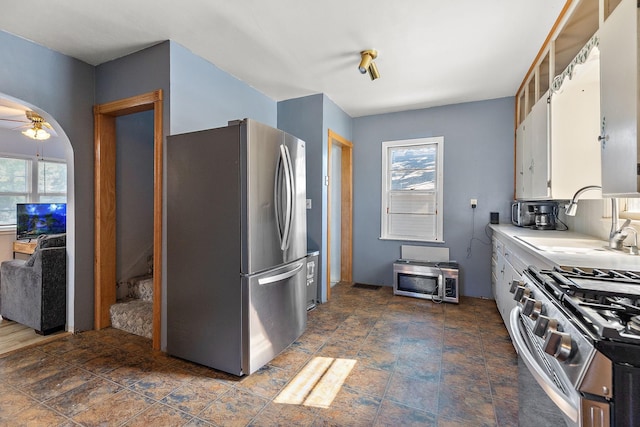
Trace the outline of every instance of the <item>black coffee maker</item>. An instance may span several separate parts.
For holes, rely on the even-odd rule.
[[[549,202],[547,203],[542,203],[534,205],[533,208],[535,219],[535,224],[533,228],[543,230],[556,230],[556,218],[558,207],[557,203],[553,202]]]

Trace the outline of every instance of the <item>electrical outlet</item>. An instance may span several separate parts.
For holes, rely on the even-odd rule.
[[[475,209],[477,206],[477,199],[470,199],[470,203],[472,208]]]

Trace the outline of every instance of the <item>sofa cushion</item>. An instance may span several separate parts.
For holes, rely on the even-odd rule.
[[[62,233],[63,234],[43,235],[38,236],[37,249],[47,248],[52,247],[66,247],[66,234]]]
[[[59,234],[47,235],[45,234],[38,236],[35,251],[29,258],[26,262],[25,265],[29,267],[33,267],[37,256],[37,251],[40,249],[56,247],[66,247],[66,234],[62,233],[63,234]]]

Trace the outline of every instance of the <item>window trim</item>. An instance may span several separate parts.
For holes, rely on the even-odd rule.
[[[444,137],[442,136],[411,139],[386,141],[381,143],[382,157],[381,213],[380,240],[389,240],[412,241],[435,243],[444,243],[443,230],[443,196],[444,190],[443,175],[443,169]],[[388,153],[390,148],[409,147],[419,145],[429,145],[436,144],[436,210],[436,228],[435,239],[427,239],[420,236],[404,236],[394,235],[389,233],[389,216],[387,209],[389,204],[390,184],[390,174]]]
[[[619,206],[619,218],[623,219],[640,220],[640,212],[632,211],[631,212],[626,209],[628,209],[627,204],[628,199],[626,198],[620,198],[619,202],[621,206]],[[609,211],[609,216],[611,216],[611,214]]]
[[[61,193],[40,193],[38,183],[39,164],[43,162],[65,164],[68,174],[68,165],[65,159],[42,157],[38,155],[34,156],[6,153],[0,153],[0,158],[22,160],[27,161],[27,189],[26,193],[4,192],[0,192],[0,196],[19,196],[24,195],[26,198],[25,203],[39,203],[42,197],[50,196],[55,197],[63,196],[67,198],[67,192]],[[16,224],[0,224],[0,230],[9,229],[15,229]]]
[[[65,204],[67,197],[67,184],[65,184],[65,192],[40,192],[39,183],[39,178],[40,168],[41,162],[50,163],[64,164],[66,169],[66,174],[68,174],[68,167],[67,163],[64,159],[46,158],[36,158],[33,164],[35,165],[33,173],[32,190],[30,194],[34,195],[33,196],[33,203],[37,203],[41,202],[41,198],[49,196],[52,197],[58,197],[65,196]]]

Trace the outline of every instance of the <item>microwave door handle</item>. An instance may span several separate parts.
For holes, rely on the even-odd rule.
[[[510,313],[510,332],[517,352],[537,382],[558,408],[569,418],[576,424],[578,421],[578,410],[575,404],[571,402],[559,388],[551,381],[530,352],[521,334],[520,326],[521,322],[520,319],[521,307],[514,307]]]

